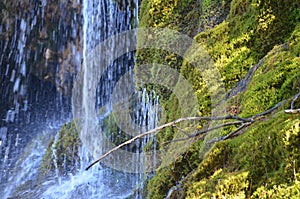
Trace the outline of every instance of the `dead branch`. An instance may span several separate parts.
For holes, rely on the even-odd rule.
[[[192,137],[192,135],[188,133],[176,125],[173,126],[188,137]]]
[[[295,109],[294,105],[297,100],[300,96],[300,92],[298,92],[293,98],[290,105],[290,109],[285,110],[285,113],[293,114],[300,113],[300,107],[299,109]]]
[[[188,121],[199,121],[204,120],[208,121],[219,120],[224,120],[233,119],[240,120],[234,124],[239,124],[243,122],[248,121],[248,119],[239,117],[238,116],[226,115],[228,116],[214,117],[194,117],[180,118],[176,120],[165,124],[148,131],[138,135],[119,145],[113,148],[104,154],[99,158],[87,167],[85,170],[87,170],[115,151],[121,148],[122,147],[127,145],[135,141],[136,140],[141,138],[150,134],[155,134],[156,132],[161,130],[167,127],[174,126],[179,123],[181,122]],[[216,127],[211,128],[204,131],[200,131],[194,134],[190,137],[189,138],[197,136],[206,131],[209,130],[211,131],[217,129],[217,125]],[[220,127],[218,127],[218,128],[222,128]]]
[[[246,127],[252,124],[256,121],[261,117],[271,113],[287,102],[287,100],[283,100],[277,104],[273,107],[263,112],[248,118],[244,118],[236,116],[231,115],[214,117],[207,117],[209,116],[201,117],[192,117],[180,118],[174,121],[167,123],[148,131],[138,135],[119,145],[113,148],[104,154],[87,167],[85,170],[87,170],[115,151],[133,142],[138,139],[151,134],[155,134],[159,131],[167,127],[174,127],[178,128],[176,124],[187,121],[209,121],[232,120],[236,120],[238,121],[229,122],[221,124],[211,128],[201,130],[191,134],[185,133],[187,132],[181,131],[188,137],[184,138],[170,141],[171,142],[175,142],[182,141],[206,134],[211,131],[219,129],[226,126],[236,125],[241,124],[236,130],[225,136],[209,141],[210,142],[217,142],[231,138],[237,136],[240,131]],[[296,96],[292,97],[294,102],[300,96],[300,92]],[[292,111],[299,112],[299,108]]]
[[[257,114],[253,116],[250,118],[249,117],[250,121],[251,121],[263,116],[264,116],[272,112],[281,106],[288,101],[286,100],[284,100],[280,102],[273,107],[262,113]]]
[[[300,109],[288,109],[284,111],[286,112],[284,113],[289,113],[293,114],[300,113]]]
[[[235,131],[232,132],[227,135],[217,139],[217,142],[224,140],[226,140],[230,138],[235,137],[237,133],[238,133],[243,129],[252,124],[252,123],[255,121],[251,122],[244,123],[238,127]]]
[[[243,123],[242,121],[237,121],[233,122],[230,122],[219,125],[216,126],[208,129],[201,130],[191,135],[194,137],[204,134],[211,131],[216,130],[220,128],[228,126],[235,125]]]
[[[198,131],[197,132],[190,135],[190,137],[183,138],[169,141],[162,143],[165,144],[166,144],[174,142],[184,141],[194,137],[196,137],[200,135],[207,134],[209,132],[222,128],[226,126],[237,125],[237,124],[241,124],[244,122],[240,121],[236,121],[234,122],[230,122],[219,125],[216,126],[211,128],[205,129]]]
[[[294,109],[294,104],[296,101],[300,96],[300,92],[297,92],[299,93],[295,95],[291,103],[291,109]]]

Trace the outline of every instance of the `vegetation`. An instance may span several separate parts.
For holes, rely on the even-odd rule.
[[[57,174],[60,176],[66,175],[66,174],[71,172],[74,173],[80,168],[80,163],[78,151],[81,144],[79,137],[79,132],[75,123],[75,121],[68,123],[63,125],[58,134],[56,138],[53,138],[50,142],[46,152],[43,158],[40,169],[40,173],[41,177],[46,177]]]
[[[293,196],[299,196],[300,192],[297,189],[296,183],[297,183],[299,155],[295,150],[298,150],[298,144],[293,144],[295,140],[299,139],[299,126],[300,124],[299,117],[286,115],[281,110],[269,120],[262,122],[248,129],[246,134],[232,140],[223,142],[221,146],[215,145],[211,151],[207,153],[204,159],[198,167],[193,175],[187,181],[185,188],[187,194],[187,198],[220,197],[224,196],[227,198],[245,198],[249,196],[256,198],[263,198],[257,193],[270,192],[268,197],[272,196],[272,191],[276,186],[290,188],[286,189],[282,188],[281,191],[289,192],[290,191],[295,192]],[[274,195],[280,193],[273,193]],[[280,125],[277,124],[281,121]]]
[[[171,28],[189,36],[204,47],[211,57],[219,71],[223,82],[228,93],[226,100],[226,113],[247,117],[265,111],[284,99],[289,99],[300,91],[300,62],[299,58],[300,40],[300,6],[298,2],[287,0],[274,1],[240,0],[223,1],[219,0],[188,1],[143,0],[140,10],[140,27],[150,27]],[[170,197],[177,198],[294,198],[300,197],[299,186],[299,149],[300,127],[299,113],[292,115],[284,113],[284,108],[289,108],[290,101],[281,108],[269,116],[261,117],[260,121],[250,126],[244,130],[242,135],[232,139],[219,142],[211,148],[206,148],[203,139],[196,140],[185,152],[168,157],[172,164],[164,164],[164,159],[153,177],[148,183],[146,191],[151,199]],[[198,101],[200,116],[211,114],[211,96],[207,92],[209,88],[203,79],[201,71],[197,71],[190,62],[173,53],[157,49],[145,49],[137,51],[136,75],[139,80],[148,69],[154,75],[160,72],[160,68],[155,63],[167,65],[179,71],[191,84]],[[178,100],[172,92],[160,86],[152,84],[146,86],[150,89],[154,89],[162,96],[168,122],[181,117],[178,107]],[[175,128],[168,128],[157,135],[159,149],[164,150],[163,143],[173,139],[180,132]],[[203,54],[198,49],[185,52],[195,60]],[[222,130],[221,135],[226,135],[237,128],[229,127]],[[184,130],[190,132],[196,129],[185,126]],[[176,47],[181,45],[174,40],[171,45]],[[140,36],[137,43],[141,43],[146,39]],[[200,123],[197,128],[205,127],[207,123]],[[300,103],[298,98],[295,107],[299,107]],[[237,84],[243,80],[245,85]],[[234,88],[236,92],[232,94]]]

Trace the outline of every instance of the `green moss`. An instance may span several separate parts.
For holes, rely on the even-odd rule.
[[[201,146],[201,142],[196,142],[185,152],[181,156],[177,156],[173,157],[173,162],[169,165],[165,165],[161,167],[156,171],[156,175],[149,181],[147,186],[148,198],[157,198],[155,199],[165,198],[170,188],[176,185],[177,182],[181,180],[188,175],[191,170],[195,169],[201,160],[199,155]]]
[[[299,3],[291,0],[269,1],[247,0],[218,1],[214,0],[205,0],[200,3],[193,1],[172,1],[146,0],[142,2],[140,27],[167,27],[181,32],[190,36],[203,47],[210,56],[221,75],[221,79],[228,91],[245,77],[251,67],[255,66],[257,69],[245,87],[239,89],[240,93],[228,99],[226,103],[227,113],[249,116],[265,111],[284,99],[289,99],[299,91],[300,87],[299,59],[300,53],[300,8]],[[285,194],[289,197],[297,197],[299,193],[299,186],[297,182],[299,174],[299,126],[299,115],[289,115],[285,114],[282,107],[278,112],[262,118],[257,122],[244,130],[242,135],[234,139],[218,143],[204,155],[203,148],[210,148],[199,141],[195,142],[188,150],[167,159],[172,163],[159,168],[156,174],[149,182],[147,188],[149,198],[164,198],[172,186],[183,185],[180,196],[191,198],[247,198],[251,197],[258,198],[264,193],[263,198],[280,197]],[[202,64],[203,49],[188,49],[185,55],[192,59],[191,63],[172,53],[155,49],[146,49],[137,51],[137,64],[135,69],[138,78],[146,74],[156,75],[161,72],[159,66],[151,63],[164,64],[177,70],[189,81],[197,98],[199,115],[210,115],[212,108],[211,86],[205,82],[204,71],[197,71],[192,62]],[[182,117],[178,99],[173,93],[156,85],[150,85],[149,89],[155,89],[159,95],[163,96],[162,102],[165,108],[167,122]],[[158,134],[158,145],[163,148],[162,143],[175,138],[179,133],[173,128],[168,128]],[[226,127],[219,133],[224,136],[238,127]],[[139,37],[137,42],[156,41],[143,38]],[[212,20],[214,14],[226,20]],[[176,38],[168,38],[176,47],[181,45],[173,41]],[[285,103],[284,108],[289,108],[289,104]],[[201,128],[205,123],[196,125]],[[299,99],[295,105],[300,106]],[[188,132],[193,129],[187,128]]]
[[[63,125],[59,131],[56,143],[54,143],[55,139],[53,138],[50,142],[47,149],[42,161],[40,169],[40,173],[41,177],[46,177],[55,173],[55,169],[59,170],[59,175],[65,175],[70,172],[75,173],[79,169],[80,165],[78,150],[81,144],[79,137],[79,132],[76,126],[75,121],[68,123]],[[56,158],[54,161],[54,152],[56,154]],[[55,162],[56,160],[57,168],[56,167]]]
[[[66,124],[60,129],[58,140],[55,146],[57,154],[57,163],[59,168],[63,174],[66,174],[67,172],[71,172],[75,173],[79,167],[78,168],[79,159],[78,150],[81,144],[79,136],[79,132],[75,123],[76,122],[73,122]]]
[[[229,173],[220,169],[215,172],[209,179],[205,178],[201,179],[201,181],[195,183],[190,187],[186,199],[207,198],[246,198],[245,190],[249,187],[249,183],[247,179],[248,173],[246,172],[238,172],[227,174]]]
[[[296,182],[289,185],[285,184],[275,185],[271,188],[269,189],[267,189],[264,187],[263,186],[257,189],[253,195],[252,194],[251,198],[268,199],[274,198],[291,199],[296,199],[300,197],[300,186],[299,182]]]
[[[226,21],[215,28],[197,35],[195,39],[203,45],[211,56],[222,75],[226,88],[230,88],[245,75],[249,68],[253,65],[269,51],[272,49],[275,44],[279,44],[289,37],[296,24],[297,20],[293,19],[286,13],[292,13],[296,19],[299,15],[299,7],[293,7],[293,1],[284,1],[280,3],[265,3],[253,1],[243,1],[235,0],[231,2],[230,14]]]
[[[280,101],[287,99],[298,92],[300,87],[300,72],[299,68],[300,66],[298,50],[299,48],[299,42],[295,44],[295,41],[299,41],[299,28],[300,23],[296,28],[292,35],[290,39],[289,38],[290,43],[279,46],[275,46],[272,51],[269,52],[264,61],[264,63],[256,72],[252,80],[248,86],[247,91],[242,95],[241,100],[241,108],[244,115],[252,115],[258,113],[267,109],[273,106]]]
[[[126,141],[132,137],[126,133],[122,131],[116,122],[113,114],[108,115],[103,121],[101,127],[102,125],[103,131],[104,131],[107,138],[108,139],[116,146]]]
[[[299,174],[297,173],[299,166],[298,140],[300,136],[300,119],[296,116],[292,116],[285,114],[282,110],[269,120],[260,122],[255,125],[250,127],[245,134],[235,139],[228,141],[216,144],[199,165],[197,171],[187,180],[186,185],[187,194],[190,198],[219,196],[223,195],[227,198],[236,197],[237,194],[244,198],[250,194],[256,195],[263,188],[258,188],[264,186],[265,191],[275,186],[287,183],[293,185],[297,179]],[[222,151],[226,145],[226,152]]]
[[[164,169],[159,170],[157,174],[148,182],[147,188],[148,194],[148,198],[155,199],[161,199],[165,198],[168,191],[176,182],[178,179],[175,178],[171,175],[169,175],[173,173],[172,172],[171,168],[162,168]]]
[[[194,175],[195,180],[196,179],[199,179],[210,176],[211,175],[218,169],[224,167],[228,158],[228,154],[229,154],[231,150],[227,142],[220,142],[215,145],[208,154],[204,157],[203,161],[199,164],[198,168]]]
[[[40,176],[45,177],[43,176],[47,176],[52,172],[53,172],[55,168],[53,160],[52,146],[54,141],[54,138],[52,138],[43,157],[43,158],[40,168]]]
[[[193,37],[197,32],[214,27],[223,20],[225,19],[229,11],[230,1],[223,1],[219,0],[213,1],[204,1],[200,3],[192,0],[186,1],[166,1],[142,1],[140,12],[141,14],[139,27],[152,27],[169,28],[178,31],[183,34]],[[138,83],[146,82],[152,78],[156,83],[155,78],[160,76],[163,72],[160,65],[164,65],[182,73],[193,87],[197,98],[200,109],[196,111],[203,115],[210,114],[211,108],[211,100],[207,86],[203,81],[201,76],[201,72],[193,68],[191,64],[175,53],[160,49],[154,49],[139,49],[136,54],[135,74]],[[166,111],[166,120],[169,121],[176,119],[181,116],[182,112],[178,107],[178,98],[172,93],[173,91],[159,84],[152,83],[145,85],[140,85],[149,89],[154,89],[160,97]],[[151,43],[153,47],[158,42],[160,46],[165,46],[172,49],[184,49],[183,44],[177,40],[177,35],[171,34],[160,38],[160,35],[142,35],[138,36],[138,46],[146,42]],[[174,133],[174,129],[167,129],[158,136],[162,142],[166,141],[173,137]],[[166,73],[163,78],[176,85],[178,78],[171,74]],[[193,61],[197,60],[198,54],[202,49],[197,52],[193,52],[193,55],[185,55],[189,58],[194,56]],[[181,85],[177,85],[179,89]]]

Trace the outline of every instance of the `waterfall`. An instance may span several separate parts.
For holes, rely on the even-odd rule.
[[[155,138],[151,136],[140,139],[113,154],[86,172],[85,168],[94,160],[119,143],[140,133],[154,128],[158,124],[159,113],[158,98],[154,92],[143,89],[137,90],[133,72],[136,43],[136,36],[134,31],[128,31],[137,27],[139,0],[123,0],[119,1],[105,0],[62,1],[58,0],[56,5],[45,0],[28,2],[6,1],[0,4],[3,8],[2,12],[4,17],[1,22],[0,31],[4,38],[0,40],[1,87],[0,110],[0,128],[1,186],[0,191],[5,197],[19,198],[142,198],[141,190],[146,176],[145,172],[151,172],[156,162],[155,155],[149,148],[156,148]],[[56,146],[59,141],[59,128],[71,119],[75,120],[80,133],[79,160],[76,164],[76,172],[67,172],[62,176],[58,164],[58,152]],[[53,160],[55,173],[49,177],[41,178],[39,171],[43,157],[48,151]],[[144,152],[144,147],[148,147],[149,153]]]
[[[135,49],[136,41],[135,34],[126,31],[136,27],[138,1],[122,1],[117,3],[113,1],[89,1],[83,1],[83,63],[73,89],[73,115],[79,122],[80,136],[83,143],[81,157],[83,169],[94,159],[110,149],[123,138],[124,134],[129,137],[150,129],[157,125],[158,117],[158,99],[152,91],[149,95],[146,90],[140,91],[135,90],[135,84],[133,71],[134,63],[134,52],[130,49]],[[84,191],[94,194],[98,198],[124,198],[130,196],[136,198],[143,197],[138,193],[131,195],[134,187],[137,188],[142,185],[144,174],[144,164],[146,159],[140,151],[144,147],[146,142],[153,138],[148,137],[137,142],[109,157],[90,171],[91,175],[97,176],[97,180],[90,183],[94,185]],[[101,186],[101,191],[95,191],[95,186],[98,190]]]
[[[110,0],[100,1],[91,1],[85,0],[83,4],[83,62],[74,83],[72,100],[73,104],[73,115],[80,130],[80,136],[82,143],[80,150],[80,158],[81,168],[78,173],[47,189],[42,196],[46,198],[71,198],[75,196],[79,198],[143,198],[140,190],[143,186],[144,174],[146,166],[155,165],[155,159],[148,158],[142,151],[148,141],[153,141],[155,149],[155,141],[153,137],[149,136],[136,142],[108,158],[88,171],[84,169],[96,158],[113,147],[120,139],[124,139],[153,128],[157,125],[159,116],[158,99],[154,92],[147,92],[146,88],[137,92],[133,73],[134,61],[134,50],[136,43],[135,34],[125,32],[136,26],[138,1],[129,1],[115,2]]]

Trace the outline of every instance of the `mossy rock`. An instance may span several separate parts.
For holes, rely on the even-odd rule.
[[[159,168],[147,185],[148,198],[165,198],[172,187],[181,186],[180,197],[199,198],[224,197],[229,198],[259,198],[261,193],[266,193],[263,198],[277,197],[285,195],[296,198],[299,193],[299,185],[297,184],[299,164],[298,152],[299,148],[299,114],[291,115],[284,113],[284,108],[290,108],[291,97],[295,95],[300,90],[300,64],[299,60],[300,50],[299,28],[300,8],[299,3],[289,0],[282,0],[278,2],[247,0],[232,0],[229,7],[224,21],[206,29],[196,34],[194,40],[202,45],[211,57],[219,71],[226,89],[229,91],[243,79],[251,67],[258,66],[243,90],[227,99],[226,104],[228,108],[227,113],[233,113],[245,117],[251,116],[264,111],[272,107],[282,100],[289,99],[278,111],[264,117],[243,131],[243,135],[231,140],[221,142],[215,145],[204,155],[201,151],[204,147],[201,140],[196,142],[185,152],[175,157],[169,166]],[[211,99],[201,73],[196,72],[190,63],[167,52],[150,49],[137,52],[137,62],[136,71],[152,70],[138,67],[146,63],[156,63],[169,65],[180,72],[191,84],[198,99],[200,115],[209,115],[211,110]],[[216,5],[229,5],[221,1],[206,0],[197,5],[188,0],[194,7],[184,16],[177,16],[183,13],[176,13],[174,8],[179,5],[178,2],[149,1],[142,1],[141,16],[141,27],[172,27],[176,30],[186,33],[175,24],[184,24],[188,22],[180,22],[182,18],[186,19],[198,12],[201,19],[206,17],[202,11],[211,9]],[[165,97],[163,101],[167,115],[167,122],[181,117],[178,109],[178,100],[173,94],[161,92]],[[158,145],[174,138],[178,131],[173,128],[168,128],[158,134]],[[228,127],[221,130],[220,135],[226,135],[238,127]],[[190,57],[201,57],[201,51],[191,51]],[[157,4],[153,11],[159,13],[152,17],[148,12]],[[149,89],[163,89],[151,85]],[[300,104],[298,99],[294,106],[298,108]],[[198,150],[193,151],[195,145]],[[191,31],[190,35],[196,32]]]
[[[57,171],[59,176],[63,176],[69,173],[76,173],[80,167],[80,163],[79,150],[81,143],[79,136],[79,132],[75,123],[75,120],[71,122],[63,125],[58,133],[56,138],[53,138],[50,142],[48,146],[45,154],[42,161],[40,169],[40,174],[41,178],[55,176]]]
[[[292,173],[299,170],[299,144],[296,143],[300,136],[300,119],[296,116],[292,116],[285,114],[282,110],[269,120],[260,122],[250,127],[241,137],[216,144],[205,157],[191,177],[187,178],[185,184],[186,194],[187,198],[210,198],[214,197],[239,198],[246,198],[250,196],[256,198],[263,190],[270,191],[265,194],[271,196],[275,188],[278,195],[288,192],[293,197],[297,196],[297,179],[300,173]],[[226,152],[221,151],[226,146]],[[290,189],[295,190],[292,194]]]

